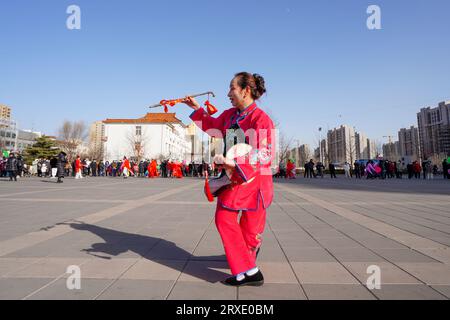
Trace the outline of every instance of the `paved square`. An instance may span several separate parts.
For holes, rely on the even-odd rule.
[[[375,180],[319,179],[275,180],[275,200],[268,212],[268,219],[258,263],[265,276],[265,286],[257,288],[232,288],[223,286],[219,281],[230,275],[221,241],[214,224],[214,204],[208,203],[203,194],[203,180],[189,178],[178,180],[170,179],[116,178],[93,177],[80,180],[66,178],[63,184],[41,178],[24,178],[14,184],[0,178],[0,299],[267,299],[450,299],[450,182],[442,180]],[[72,274],[68,272],[68,266],[78,266],[81,273],[81,289],[68,290],[67,286]],[[371,265],[380,269],[380,289],[368,289],[367,282]]]

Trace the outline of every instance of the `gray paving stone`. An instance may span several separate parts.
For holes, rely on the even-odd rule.
[[[155,260],[153,261],[145,259],[141,259],[128,269],[121,275],[120,279],[128,279],[135,280],[139,279],[148,280],[176,280],[180,275],[182,271],[186,264],[187,263],[183,261],[171,260]]]
[[[91,300],[93,299],[112,283],[113,280],[85,279],[81,279],[80,285],[80,289],[68,289],[67,284],[67,279],[63,278],[65,279],[60,279],[39,291],[32,295],[27,298],[29,300]]]
[[[375,248],[377,249],[373,249],[376,253],[388,260],[394,262],[437,262],[437,261],[416,251],[409,249],[381,249]]]
[[[171,300],[195,300],[199,299],[210,300],[237,300],[237,288],[225,286],[220,283],[213,283],[193,281],[187,282],[178,281],[167,299]]]
[[[301,284],[357,284],[358,282],[356,278],[349,272],[338,262],[292,262],[295,273]]]
[[[373,266],[378,267],[380,271],[380,284],[422,284],[422,282],[416,278],[400,268],[393,264],[386,262],[342,262],[345,266],[362,284],[366,285],[368,278],[374,274],[369,267],[373,268]]]
[[[365,248],[329,248],[331,253],[338,261],[343,262],[383,262],[387,261],[384,258],[377,255]]]
[[[438,291],[449,299],[450,299],[450,286],[448,285],[433,285],[432,288]]]
[[[0,258],[0,277],[3,277],[12,272],[23,269],[35,262],[40,258],[22,258],[18,259],[14,258]]]
[[[175,281],[153,280],[135,280],[121,279],[117,281],[97,298],[99,300],[161,300],[166,298]]]
[[[397,265],[411,274],[418,278],[425,283],[429,285],[450,285],[450,266],[445,264],[437,263],[398,263]]]
[[[336,259],[329,253],[325,249],[321,248],[308,248],[288,246],[283,246],[283,249],[286,253],[289,261],[296,262],[336,262]]]
[[[318,241],[323,247],[328,248],[362,248],[362,246],[355,241],[351,239],[342,237],[343,238],[323,238],[317,239]]]
[[[29,278],[31,279],[23,278],[0,278],[0,300],[13,300],[22,299],[26,297],[26,296],[44,286],[54,280],[53,278]]]
[[[368,290],[368,289],[361,285],[339,284],[328,285],[326,284],[304,284],[303,287],[309,300],[372,300],[376,299]]]
[[[284,284],[266,283],[261,287],[252,287],[246,286],[238,288],[238,292],[239,300],[306,300],[306,296],[301,288],[298,284]]]
[[[284,262],[286,261],[286,257],[281,249],[278,245],[274,246],[268,246],[268,245],[264,243],[261,247],[258,257],[258,261],[265,262]]]
[[[224,261],[189,261],[183,270],[179,280],[185,282],[192,281],[201,282],[216,283],[220,281],[225,279],[231,275],[229,271],[228,263]]]
[[[420,285],[408,284],[401,285],[387,284],[381,286],[381,289],[376,289],[372,290],[375,295],[380,299],[385,300],[446,300],[446,297],[444,295],[437,292],[430,287],[425,285]]]
[[[77,266],[81,268],[88,259],[78,258],[43,258],[25,267],[9,272],[7,276],[10,278],[56,278],[65,274],[69,266]]]
[[[402,244],[401,244],[393,240],[381,237],[372,238],[368,238],[363,234],[361,234],[360,237],[355,238],[356,240],[366,247],[372,249],[409,249]]]

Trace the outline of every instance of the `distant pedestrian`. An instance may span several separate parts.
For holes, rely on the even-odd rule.
[[[6,166],[6,171],[8,172],[10,179],[10,181],[17,181],[18,162],[13,152],[11,152],[7,161]]]
[[[344,167],[345,177],[347,178],[351,178],[350,171],[350,164],[347,162],[345,162]]]
[[[449,162],[448,164],[447,159],[444,159],[442,163],[443,171],[443,178],[446,179],[450,179],[449,166]]]
[[[57,176],[58,178],[57,183],[63,183],[62,178],[64,178],[65,170],[65,165],[67,164],[66,153],[62,151],[58,154],[57,163]]]
[[[361,172],[360,163],[357,161],[355,161],[354,164],[354,168],[355,176],[357,179],[361,179]]]
[[[332,163],[330,163],[329,166],[329,170],[331,178],[337,178],[336,176],[335,169],[335,165]]]

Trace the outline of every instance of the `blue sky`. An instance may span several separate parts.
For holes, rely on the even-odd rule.
[[[276,118],[284,132],[303,143],[317,144],[317,127],[331,128],[341,123],[350,124],[374,139],[383,140],[383,135],[396,135],[399,128],[416,124],[416,112],[422,107],[435,106],[440,101],[450,99],[450,26],[448,22],[450,0],[412,1],[397,0],[383,1],[378,0],[256,1],[164,1],[72,0],[11,1],[0,0],[0,102],[11,106],[20,127],[54,134],[64,119],[92,121],[108,118],[136,118],[149,111],[148,106],[164,98],[173,98],[210,90],[218,95],[212,102],[222,111],[230,106],[226,96],[229,83],[234,73],[241,71],[257,72],[265,77],[268,91],[259,104]],[[66,29],[67,6],[75,4],[81,7],[81,30]],[[366,9],[371,4],[380,5],[382,30],[368,30]],[[189,111],[183,104],[174,108],[180,118],[187,123]]]

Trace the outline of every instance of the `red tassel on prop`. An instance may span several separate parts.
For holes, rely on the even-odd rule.
[[[206,175],[205,182],[204,191],[207,198],[209,202],[213,202],[214,200],[214,198],[210,190],[209,182],[208,178],[208,174],[206,170],[205,175]]]
[[[167,113],[168,113],[168,109],[167,105],[164,105],[164,112]]]
[[[218,111],[216,107],[209,102],[209,101],[208,99],[205,103],[205,105],[207,108],[207,112],[209,115],[213,115],[214,114]]]

